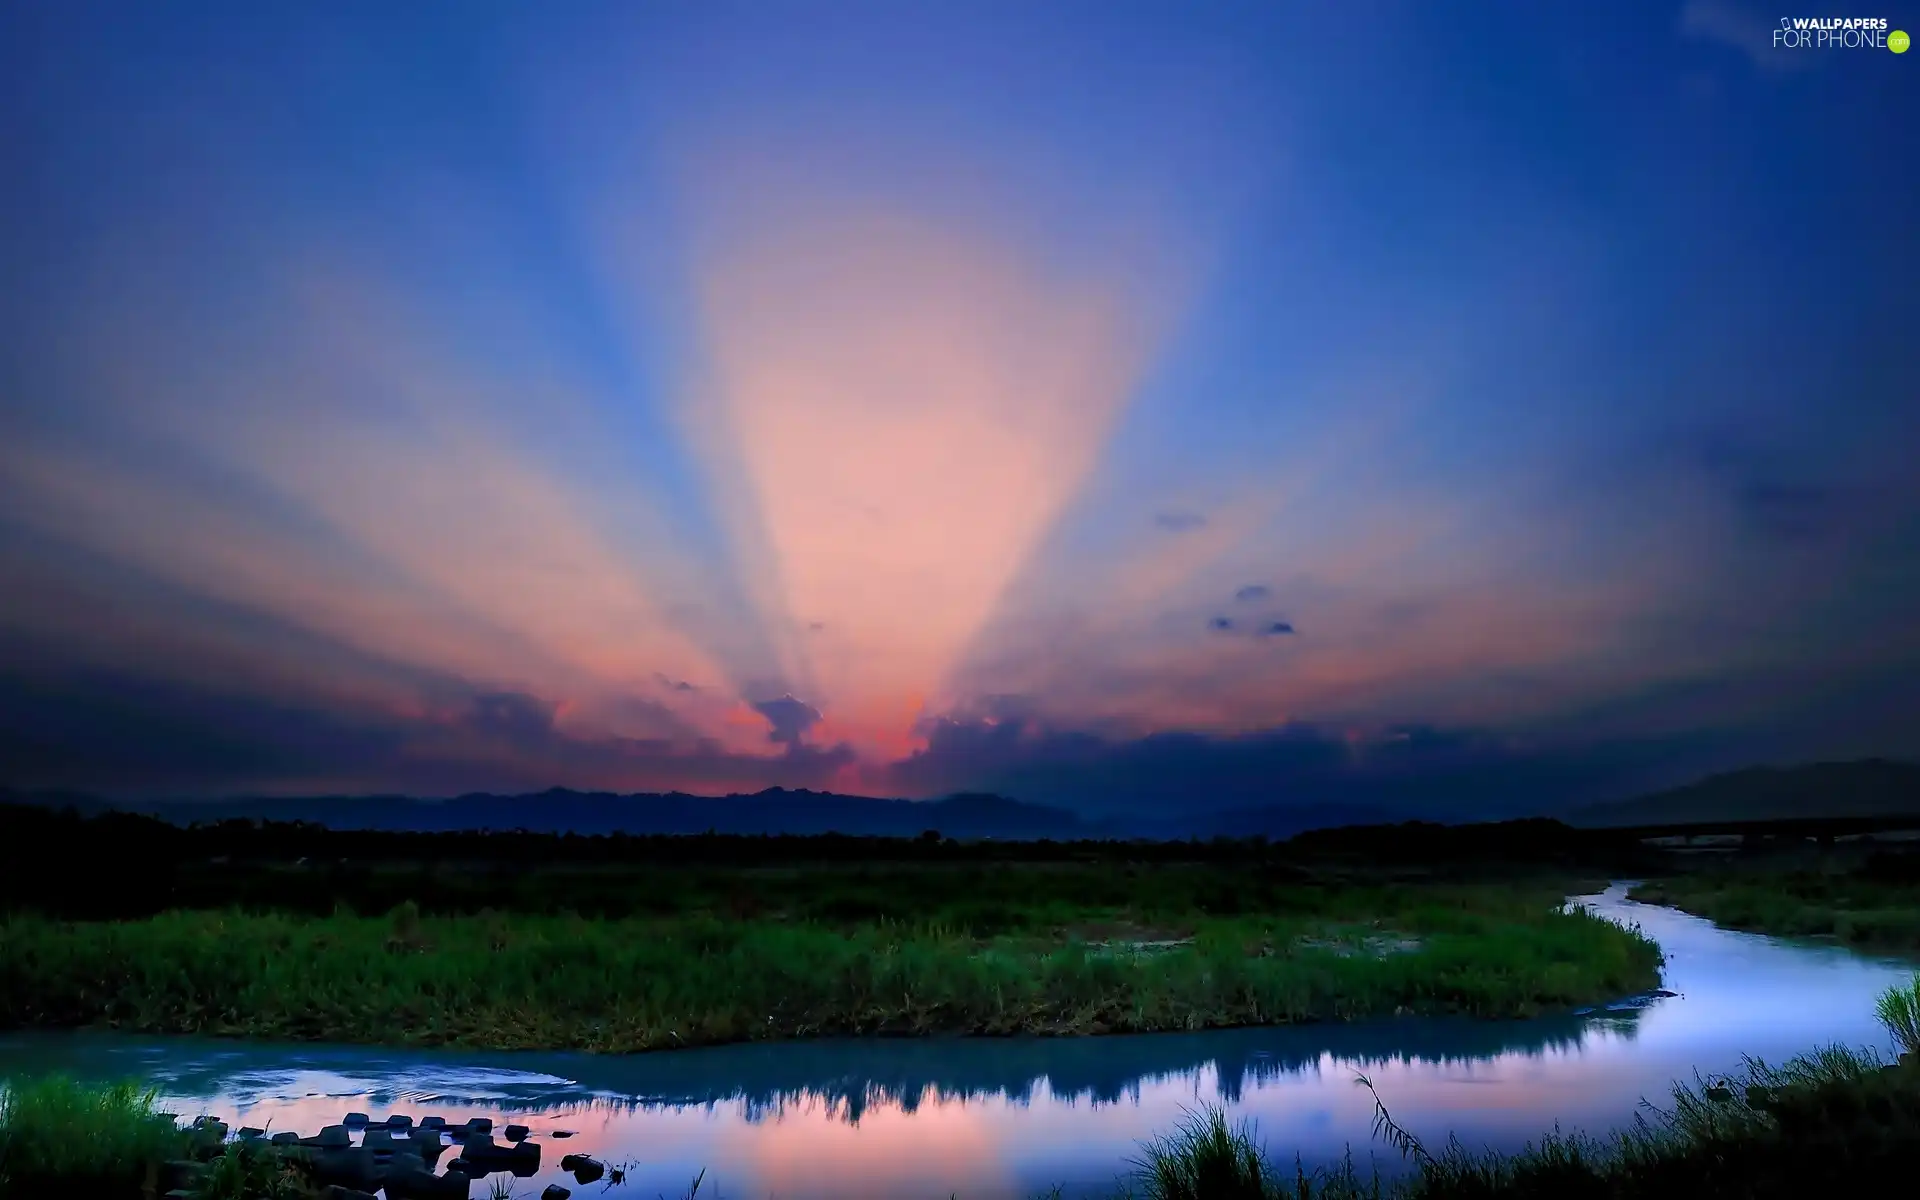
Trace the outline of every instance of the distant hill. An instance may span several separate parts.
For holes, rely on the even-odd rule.
[[[343,830],[403,830],[407,831],[512,830],[582,834],[814,834],[831,833],[911,837],[931,828],[953,838],[1066,838],[1087,836],[1081,820],[1071,812],[990,795],[961,795],[923,802],[774,788],[753,794],[711,798],[678,793],[625,795],[556,789],[529,795],[472,794],[446,799],[387,797],[254,798],[119,805],[180,823],[237,817],[308,821]]]
[[[1171,840],[1220,837],[1241,838],[1263,836],[1273,840],[1284,840],[1308,831],[1363,826],[1393,825],[1411,818],[1411,812],[1377,805],[1345,805],[1329,803],[1309,803],[1193,813],[1161,819],[1140,818],[1103,822],[1095,828],[1114,831],[1116,835]]]
[[[1243,838],[1258,835],[1281,841],[1307,831],[1450,818],[1386,805],[1312,802],[1228,810],[1091,819],[1069,810],[990,794],[962,794],[923,802],[776,788],[745,795],[623,794],[557,789],[526,795],[471,794],[442,800],[401,796],[253,797],[118,804],[75,793],[19,793],[0,788],[0,800],[97,812],[117,807],[181,824],[239,818],[306,821],[341,830],[444,832],[522,829],[546,833],[666,835],[698,833],[886,836],[913,837],[930,828],[957,839]],[[1790,819],[1920,816],[1920,764],[1869,760],[1785,768],[1748,768],[1634,799],[1585,806],[1567,813],[1567,822],[1590,828]]]
[[[1645,826],[1826,817],[1839,818],[1920,815],[1920,764],[1877,759],[1850,762],[1823,763],[1787,768],[1757,767],[1718,774],[1684,786],[1628,800],[1587,806],[1568,814],[1572,824],[1591,827]]]
[[[441,832],[483,830],[593,834],[822,834],[913,837],[930,828],[955,839],[1072,840],[1086,838],[1147,838],[1163,840],[1264,835],[1279,841],[1306,830],[1399,821],[1406,815],[1383,808],[1313,804],[1092,821],[1068,810],[987,794],[961,794],[926,802],[774,788],[754,794],[705,797],[682,794],[616,794],[555,789],[528,795],[473,794],[440,800],[400,796],[245,797],[118,804],[77,793],[13,793],[0,788],[0,799],[93,813],[115,808],[152,815],[176,824],[243,818],[310,822],[341,830]]]

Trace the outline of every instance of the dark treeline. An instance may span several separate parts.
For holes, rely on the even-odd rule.
[[[1546,818],[1459,826],[1418,822],[1315,830],[1286,839],[1106,840],[958,840],[929,829],[917,837],[723,834],[565,834],[519,831],[412,832],[329,828],[313,823],[232,819],[185,825],[136,814],[0,804],[0,909],[83,919],[139,917],[170,909],[248,908],[324,915],[341,908],[372,915],[408,902],[434,913],[516,912],[619,916],[649,913],[899,918],[961,900],[1017,902],[1023,894],[1078,903],[1192,905],[1198,913],[1231,914],[1258,896],[1299,884],[1439,881],[1482,882],[1525,875],[1644,877],[1756,858],[1771,861],[1782,849],[1832,858],[1831,836],[1853,831],[1849,821],[1818,829],[1800,821],[1770,837],[1750,837],[1744,849],[1710,857],[1681,855],[1643,842],[1647,830],[1577,828]],[[1846,869],[1868,879],[1907,880],[1920,873],[1920,853],[1855,845]]]
[[[1420,821],[1311,830],[1282,840],[1264,836],[1175,839],[957,839],[930,828],[911,838],[880,835],[694,833],[690,834],[560,833],[526,830],[400,831],[332,828],[316,822],[237,818],[180,824],[141,814],[111,811],[88,815],[75,810],[0,803],[0,857],[35,853],[21,841],[57,846],[87,845],[96,852],[134,846],[142,858],[203,861],[214,856],[284,862],[341,858],[364,862],[559,864],[695,863],[740,866],[859,862],[1240,862],[1285,857],[1359,856],[1374,860],[1417,862],[1463,859],[1549,861],[1614,853],[1638,845],[1641,835],[1629,830],[1579,829],[1546,817],[1456,826]]]
[[[1648,869],[1659,856],[1620,831],[1577,830],[1549,819],[1462,826],[1418,823],[1315,831],[1280,842],[1262,838],[1177,841],[959,841],[930,830],[915,838],[837,835],[595,835],[484,831],[435,833],[335,830],[312,824],[232,820],[184,826],[119,811],[96,814],[0,805],[0,908],[84,919],[145,916],[171,908],[254,908],[325,914],[340,908],[375,914],[409,901],[429,912],[575,912],[585,916],[706,910],[737,917],[771,909],[794,912],[798,896],[843,907],[869,905],[876,915],[910,915],[912,897],[983,890],[1013,897],[1025,886],[1080,897],[1112,891],[1116,903],[1158,890],[1201,911],[1232,912],[1253,891],[1383,872],[1480,880],[1490,872],[1573,871],[1595,874]]]

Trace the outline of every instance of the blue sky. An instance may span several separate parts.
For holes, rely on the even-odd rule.
[[[0,658],[0,745],[14,783],[144,794],[593,787],[721,792],[779,784],[907,796],[983,787],[1095,809],[1386,798],[1447,813],[1545,808],[1751,761],[1914,752],[1920,705],[1920,403],[1910,362],[1919,177],[1910,149],[1918,58],[1880,50],[1772,48],[1778,14],[1725,0],[1603,6],[963,4],[121,6],[9,4],[0,20]],[[1912,8],[1862,14],[1920,28]]]

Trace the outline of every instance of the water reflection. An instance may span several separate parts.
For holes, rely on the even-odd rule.
[[[1070,1195],[1106,1193],[1141,1139],[1165,1130],[1196,1102],[1218,1101],[1255,1120],[1273,1150],[1312,1165],[1336,1160],[1350,1143],[1367,1160],[1372,1100],[1352,1079],[1367,1071],[1404,1125],[1425,1139],[1512,1148],[1558,1124],[1600,1130],[1629,1121],[1641,1096],[1663,1097],[1673,1078],[1736,1066],[1743,1052],[1778,1058],[1833,1041],[1885,1046],[1870,1013],[1873,997],[1908,968],[1835,950],[1722,931],[1692,917],[1624,902],[1617,887],[1592,902],[1602,913],[1639,922],[1669,953],[1666,984],[1681,994],[1638,1011],[1510,1022],[1419,1020],[1092,1039],[845,1040],[748,1046],[629,1057],[407,1051],[65,1034],[0,1038],[0,1071],[25,1074],[55,1068],[91,1078],[147,1077],[182,1111],[210,1111],[231,1121],[310,1132],[349,1109],[522,1119],[541,1137],[563,1129],[578,1135],[564,1147],[632,1165],[629,1192],[679,1194],[699,1168],[724,1196],[1024,1196],[1061,1183]],[[534,1186],[559,1181],[557,1143]]]
[[[1638,1014],[1626,1012],[1597,1021],[1571,1017],[1524,1021],[1422,1020],[1087,1039],[831,1039],[805,1043],[730,1046],[692,1052],[625,1057],[581,1055],[390,1050],[190,1039],[134,1039],[88,1033],[43,1034],[0,1040],[0,1054],[10,1070],[57,1069],[101,1080],[138,1075],[175,1097],[222,1097],[243,1106],[296,1095],[357,1097],[384,1108],[432,1103],[459,1108],[510,1107],[519,1112],[737,1106],[750,1122],[820,1106],[843,1122],[858,1123],[872,1108],[896,1108],[911,1116],[923,1106],[992,1098],[1025,1108],[1039,1099],[1099,1106],[1139,1101],[1144,1087],[1206,1072],[1228,1104],[1273,1080],[1316,1068],[1324,1060],[1455,1065],[1498,1056],[1572,1050],[1601,1026],[1624,1038],[1633,1036]]]

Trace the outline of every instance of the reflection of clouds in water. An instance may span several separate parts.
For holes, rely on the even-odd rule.
[[[1006,1137],[1007,1125],[1023,1123],[1026,1113],[997,1102],[942,1101],[928,1093],[899,1107],[874,1108],[857,1124],[831,1116],[822,1103],[771,1122],[723,1126],[714,1144],[726,1162],[750,1163],[760,1192],[787,1196],[856,1171],[866,1194],[880,1196],[948,1195],[958,1180],[967,1180],[966,1194],[1020,1194],[1006,1162],[1018,1142]]]

